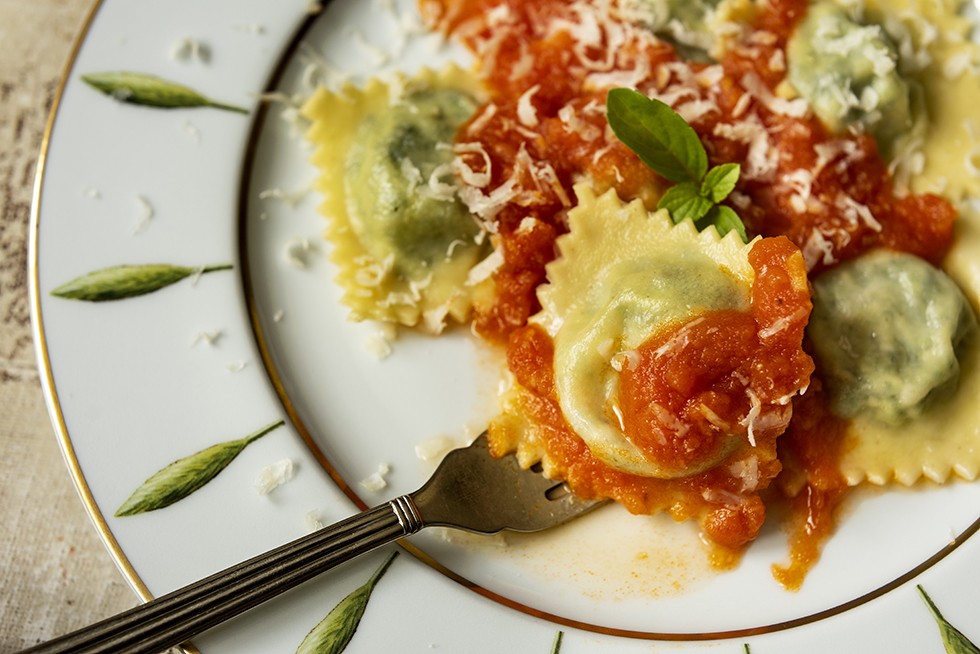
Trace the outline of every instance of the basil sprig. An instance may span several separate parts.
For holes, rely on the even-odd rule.
[[[706,151],[693,128],[666,104],[630,89],[616,88],[609,92],[607,98],[607,120],[615,135],[649,167],[664,178],[675,183],[661,198],[658,207],[667,210],[675,224],[685,220],[692,220],[700,231],[713,225],[722,236],[733,230],[737,232],[744,242],[749,242],[744,225],[732,208],[720,204],[734,189],[740,174],[740,166],[735,163],[720,164],[709,169]]]

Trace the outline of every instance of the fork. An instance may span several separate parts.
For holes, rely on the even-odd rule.
[[[430,479],[416,491],[399,497],[337,523],[100,622],[23,651],[22,654],[99,654],[104,653],[153,654],[181,643],[338,565],[429,526],[451,527],[476,533],[493,534],[505,530],[532,532],[554,527],[595,508],[600,502],[580,500],[563,483],[550,480],[535,471],[522,469],[513,455],[493,459],[485,432],[469,446],[449,452]]]

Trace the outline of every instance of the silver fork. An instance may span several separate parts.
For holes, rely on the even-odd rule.
[[[22,652],[22,654],[89,654],[109,653],[152,654],[181,643],[341,563],[430,526],[450,527],[490,535],[503,530],[534,532],[561,524],[594,508],[598,503],[578,499],[562,484],[520,467],[513,455],[495,459],[489,454],[487,436],[483,433],[471,446],[451,451],[430,478],[420,489],[368,510],[103,621]]]

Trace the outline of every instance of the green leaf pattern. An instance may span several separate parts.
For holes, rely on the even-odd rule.
[[[82,81],[101,92],[121,102],[163,109],[192,108],[210,107],[245,114],[249,113],[247,108],[216,101],[188,87],[145,73],[120,71],[91,73],[80,76]]]
[[[961,632],[946,620],[933,601],[921,585],[917,585],[916,588],[920,596],[926,604],[938,626],[947,654],[980,654],[980,649]]]
[[[340,654],[348,645],[360,623],[375,586],[390,566],[398,552],[394,551],[385,560],[366,583],[354,591],[337,604],[329,614],[309,632],[296,650],[296,654]]]
[[[52,295],[63,298],[92,302],[112,301],[134,297],[154,292],[191,276],[232,269],[232,264],[213,265],[196,268],[166,264],[144,264],[142,265],[119,265],[90,272],[59,286],[51,291]]]
[[[115,514],[118,517],[130,516],[163,508],[183,499],[203,487],[230,464],[248,445],[283,425],[284,420],[269,425],[244,438],[220,443],[173,462],[150,477],[119,507]]]
[[[560,654],[561,647],[564,635],[563,631],[560,630],[556,632],[553,642],[550,654]]]

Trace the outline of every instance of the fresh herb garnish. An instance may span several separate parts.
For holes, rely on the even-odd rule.
[[[712,225],[723,236],[734,229],[746,243],[748,239],[743,222],[732,209],[720,204],[734,189],[740,174],[740,166],[734,163],[722,164],[709,169],[706,152],[695,131],[684,120],[666,104],[630,89],[619,88],[609,91],[607,98],[607,120],[614,133],[628,147],[649,167],[664,178],[675,183],[661,198],[658,207],[667,210],[676,224],[684,220],[692,220],[700,231]]]

